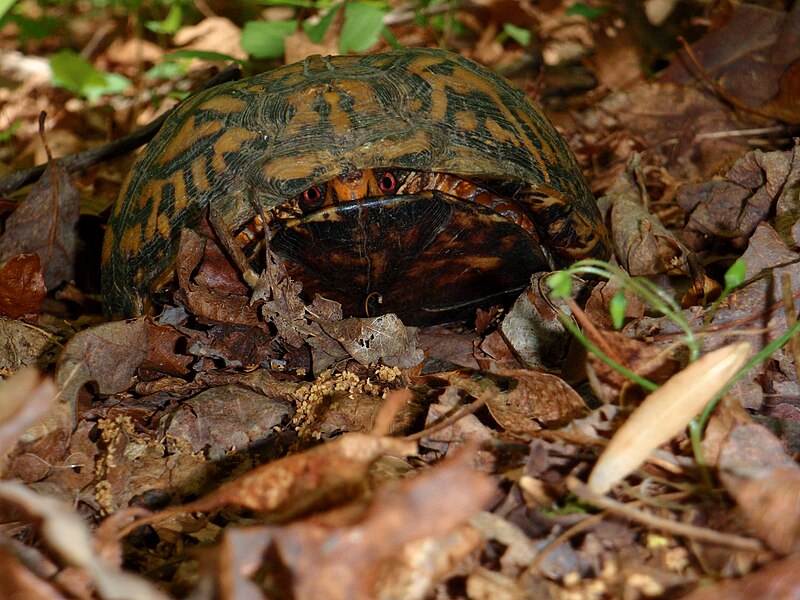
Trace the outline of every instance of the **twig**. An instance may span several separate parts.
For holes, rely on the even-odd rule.
[[[587,517],[570,527],[555,538],[534,557],[527,569],[530,573],[535,571],[547,555],[574,536],[595,524],[601,521],[607,516],[606,513],[600,513]]]
[[[747,551],[760,552],[766,549],[762,542],[757,539],[719,532],[711,529],[678,522],[643,512],[603,495],[593,492],[576,478],[570,476],[567,480],[567,488],[580,499],[604,510],[643,524],[654,529],[658,529],[676,535],[696,540]]]
[[[45,127],[47,112],[41,111],[39,116],[38,125],[39,134],[46,152],[47,162],[45,166],[50,166],[50,175],[52,187],[53,207],[53,219],[50,228],[49,235],[48,252],[43,267],[45,272],[49,271],[52,259],[52,255],[59,224],[59,182],[55,164],[47,138]]]
[[[452,425],[465,416],[473,413],[483,406],[487,402],[488,398],[497,393],[497,389],[491,388],[482,393],[479,397],[469,404],[461,408],[451,415],[432,425],[414,434],[408,435],[401,439],[408,441],[416,441],[448,427]]]
[[[797,316],[794,309],[792,282],[789,273],[784,272],[781,276],[781,288],[787,325],[789,329],[795,327],[797,320]],[[796,335],[789,341],[789,349],[793,357],[797,381],[800,382],[800,336]]]
[[[575,319],[583,329],[591,340],[608,356],[617,362],[621,363],[622,359],[616,351],[608,342],[605,338],[576,302],[571,298],[567,298],[566,302]]]

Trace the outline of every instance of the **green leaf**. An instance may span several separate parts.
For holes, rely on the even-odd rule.
[[[282,21],[252,21],[245,23],[241,36],[242,48],[250,55],[256,58],[277,58],[282,56],[285,50],[284,43],[284,38],[296,31],[298,23],[296,19]]]
[[[383,7],[361,2],[355,2],[346,4],[344,14],[344,22],[340,33],[339,48],[342,54],[349,52],[364,52],[376,44],[383,29],[383,19],[388,10]]]
[[[10,126],[0,133],[0,142],[3,143],[10,141],[15,133],[25,121],[21,120],[15,120]]]
[[[54,33],[56,29],[63,26],[62,20],[54,17],[44,16],[34,19],[17,14],[9,14],[0,26],[9,22],[13,22],[19,29],[18,39],[23,40],[32,39],[37,40],[41,40]]]
[[[738,259],[729,267],[724,276],[724,290],[727,292],[741,285],[745,281],[747,265],[745,261],[742,258]]]
[[[17,0],[0,0],[0,20],[9,12],[9,10],[13,7]]]
[[[529,30],[519,27],[511,23],[503,23],[503,31],[511,38],[523,47],[527,47],[531,41],[532,35]]]
[[[553,291],[552,295],[556,298],[567,298],[571,296],[572,290],[572,279],[570,274],[565,271],[558,271],[547,277],[546,283]]]
[[[163,79],[168,80],[180,78],[188,71],[187,65],[184,61],[170,60],[165,60],[146,71],[145,76],[151,79]]]
[[[294,8],[315,8],[320,3],[313,0],[256,0],[258,4],[269,6],[296,7]]]
[[[243,61],[226,54],[212,51],[196,50],[178,50],[164,56],[163,61],[169,61],[183,59],[199,59],[209,61],[215,61],[236,62],[241,64]]]
[[[404,47],[400,43],[387,27],[383,27],[381,34],[385,41],[394,49],[400,49]]]
[[[627,299],[621,290],[614,295],[609,303],[609,311],[613,325],[616,330],[620,330],[624,323],[625,314],[628,303]]]
[[[308,19],[302,23],[302,27],[308,37],[314,44],[320,44],[339,10],[338,6],[327,11],[316,23],[312,24],[310,19]]]
[[[582,16],[589,20],[593,21],[597,19],[608,12],[608,8],[603,6],[599,7],[595,7],[587,5],[581,2],[575,2],[566,12],[566,16]]]
[[[176,3],[172,5],[166,18],[162,21],[148,21],[144,24],[146,28],[156,33],[171,35],[175,33],[179,28],[181,24],[183,13],[182,5]]]
[[[120,75],[111,73],[105,73],[97,70],[86,60],[71,50],[63,50],[52,56],[50,62],[53,73],[53,86],[65,88],[94,102],[104,95],[122,92],[131,86],[130,80]]]

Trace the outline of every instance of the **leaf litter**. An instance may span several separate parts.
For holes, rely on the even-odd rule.
[[[706,379],[745,343],[756,354],[791,327],[800,308],[798,162],[789,124],[796,124],[796,25],[800,11],[721,3],[700,19],[688,3],[648,3],[648,13],[568,16],[566,2],[514,13],[515,26],[538,27],[541,72],[518,68],[536,52],[501,37],[500,3],[489,2],[482,18],[471,7],[457,10],[465,29],[482,35],[472,47],[456,41],[455,48],[504,71],[529,92],[551,102],[571,89],[570,114],[555,112],[607,213],[619,263],[635,276],[648,278],[683,305],[682,315],[699,335],[702,359],[690,366],[681,328],[615,282],[575,281],[574,302],[555,298],[539,274],[510,309],[483,311],[469,324],[416,330],[393,316],[345,320],[338,305],[323,298],[303,299],[301,287],[270,254],[252,293],[212,232],[183,232],[173,296],[158,317],[98,324],[83,267],[76,268],[74,240],[111,201],[126,165],[76,178],[56,166],[57,195],[47,174],[19,210],[3,209],[0,321],[0,442],[3,452],[0,510],[4,522],[0,554],[10,593],[41,598],[281,598],[620,598],[791,597],[800,586],[796,574],[800,393],[796,350],[779,348],[728,391],[709,418],[700,465],[684,427],[724,378]],[[694,43],[680,50],[659,82],[643,78],[640,63],[679,47],[659,44],[686,19],[704,24]],[[561,321],[571,314],[593,344],[629,370],[663,387],[648,391],[578,346]],[[237,31],[234,21],[209,19],[172,40],[200,48],[221,31]],[[134,74],[136,60],[157,60],[161,50],[153,44],[141,55],[115,42],[101,58]],[[400,20],[392,29],[406,45],[432,43],[435,38],[417,22]],[[35,121],[35,107],[51,102],[45,81],[20,87],[34,101],[12,113]],[[79,129],[93,111],[74,102],[47,125]],[[129,97],[129,108],[113,110],[116,126],[130,127],[137,110],[146,121],[159,109]],[[747,264],[743,285],[720,296],[725,270],[739,257]],[[316,47],[297,33],[286,46],[298,58]],[[626,297],[619,331],[608,313],[616,296]],[[604,93],[579,96],[599,80]],[[3,91],[0,100],[12,107],[13,93]],[[32,146],[14,160],[30,160]]]

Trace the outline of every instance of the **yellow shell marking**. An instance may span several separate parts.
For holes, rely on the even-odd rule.
[[[460,129],[467,131],[474,131],[477,126],[477,120],[474,113],[467,111],[459,111],[455,113],[456,126]]]
[[[486,127],[493,139],[510,143],[519,148],[520,142],[519,138],[514,131],[509,131],[500,126],[501,125],[489,116],[485,121]]]
[[[244,111],[247,107],[247,103],[241,99],[233,97],[229,95],[220,95],[218,96],[213,96],[198,106],[199,110],[209,110],[221,114],[234,114]]]
[[[174,186],[174,204],[176,212],[183,210],[186,206],[188,202],[188,196],[185,183],[184,174],[182,170],[174,173],[170,180]]]
[[[102,248],[102,264],[106,265],[110,262],[114,247],[116,235],[111,225],[108,225],[106,230]]]
[[[349,115],[340,105],[341,99],[339,90],[327,90],[322,95],[329,108],[329,118],[333,131],[334,136],[338,138],[348,135],[352,128],[352,123]]]
[[[257,133],[241,127],[229,127],[225,131],[213,144],[214,154],[212,158],[212,167],[216,172],[220,173],[225,170],[226,166],[224,158],[225,153],[237,152],[245,142],[253,140],[259,137]]]
[[[219,120],[207,120],[196,126],[195,123],[195,115],[190,115],[181,127],[174,135],[171,141],[159,158],[159,164],[164,165],[168,164],[180,156],[199,140],[210,135],[217,133],[223,128],[223,122]]]
[[[192,163],[191,167],[192,179],[196,191],[201,192],[206,192],[210,190],[211,186],[206,173],[206,157],[201,155],[196,158]]]
[[[142,229],[140,224],[136,223],[126,228],[123,232],[119,244],[119,249],[122,254],[128,256],[137,254],[140,250],[142,239]]]

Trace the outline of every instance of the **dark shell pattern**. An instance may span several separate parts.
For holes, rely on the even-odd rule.
[[[570,149],[539,106],[520,91],[475,62],[444,50],[406,49],[369,56],[309,57],[304,61],[198,93],[181,104],[137,160],[125,182],[110,219],[103,250],[103,292],[109,312],[120,317],[144,313],[148,295],[165,280],[173,268],[181,228],[196,227],[210,202],[233,231],[253,217],[254,202],[268,210],[333,177],[360,169],[391,168],[450,173],[468,178],[522,181],[527,191],[520,198],[527,206],[554,267],[566,265],[581,257],[607,257],[609,242],[594,199]]]

